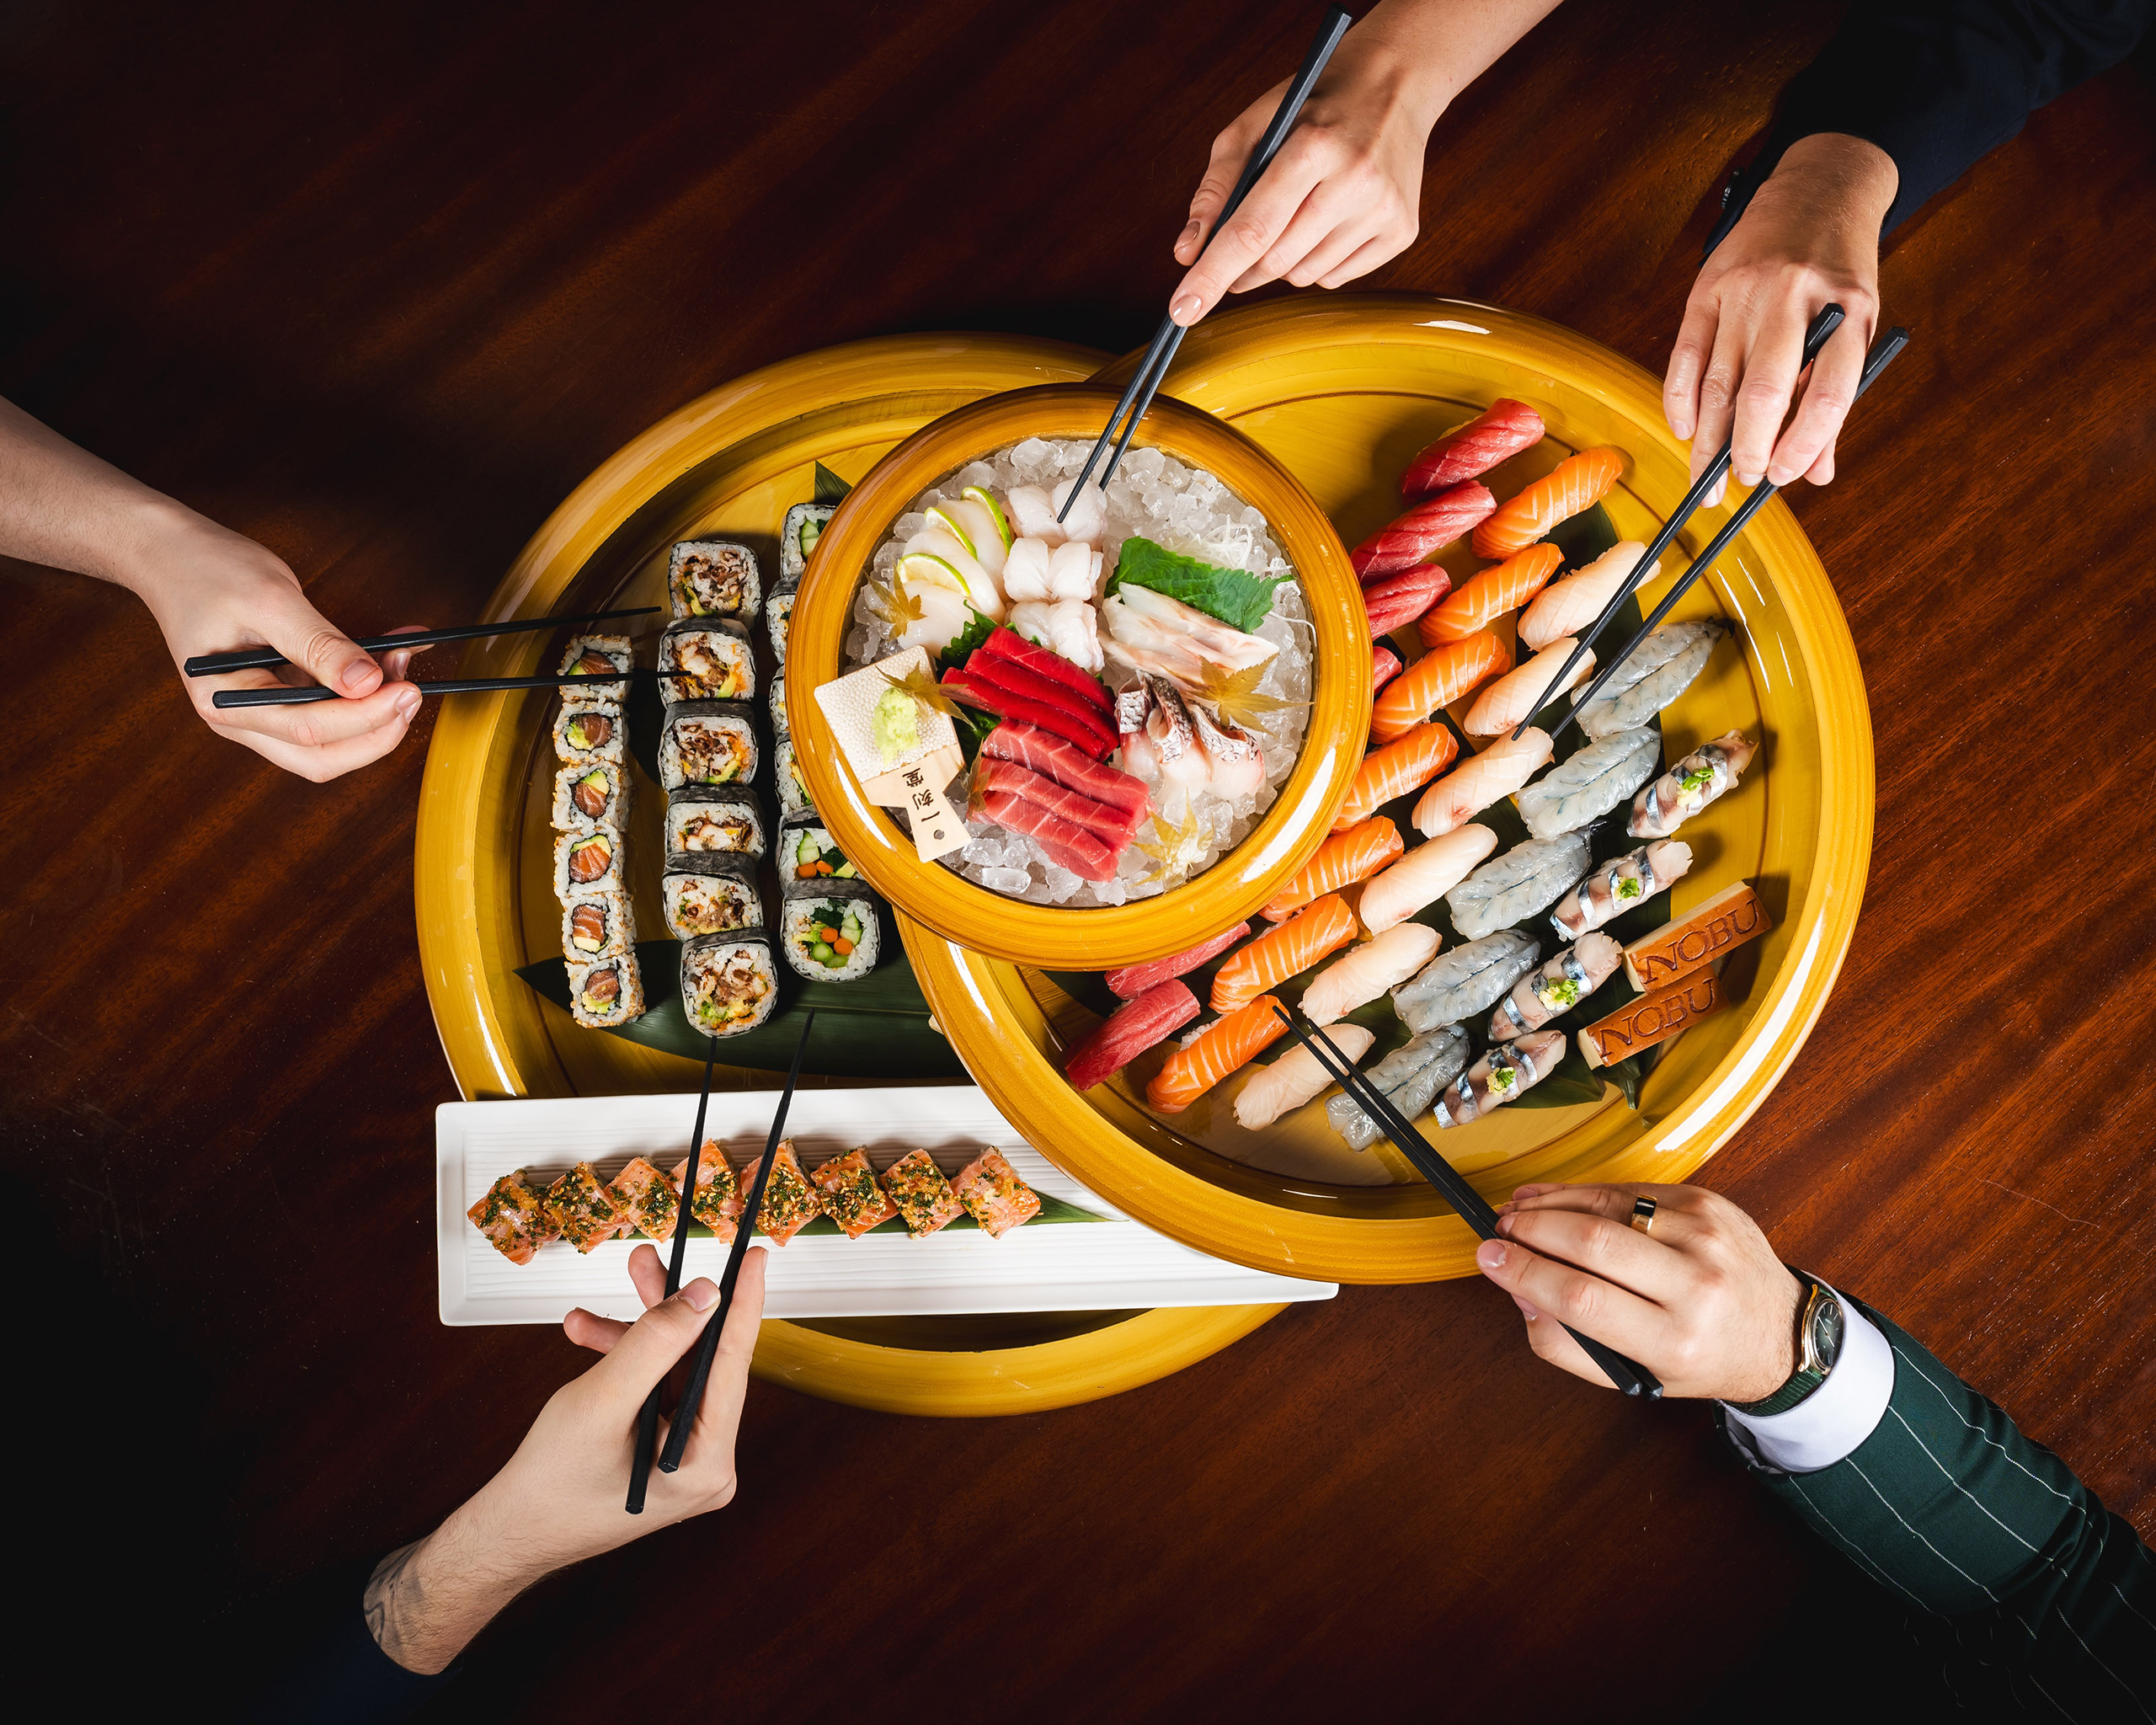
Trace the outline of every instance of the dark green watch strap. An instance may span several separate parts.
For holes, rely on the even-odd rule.
[[[1774,1416],[1794,1409],[1825,1382],[1838,1355],[1842,1327],[1838,1295],[1819,1279],[1791,1268],[1805,1288],[1798,1307],[1796,1369],[1780,1387],[1768,1397],[1752,1402],[1727,1404],[1737,1412],[1754,1418]]]

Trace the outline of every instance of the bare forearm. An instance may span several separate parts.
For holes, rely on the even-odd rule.
[[[1556,8],[1559,0],[1381,0],[1351,32],[1366,52],[1385,51],[1397,63],[1409,103],[1431,126],[1453,99],[1531,29]]]
[[[72,443],[10,403],[0,399],[0,553],[132,586],[149,544],[192,512]]]
[[[457,1509],[435,1533],[382,1559],[363,1595],[366,1626],[385,1654],[409,1670],[431,1675],[446,1669],[492,1619],[555,1566],[535,1552],[522,1551],[486,1532],[488,1493]]]

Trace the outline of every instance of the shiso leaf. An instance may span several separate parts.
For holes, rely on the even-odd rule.
[[[814,463],[814,484],[813,502],[820,505],[835,505],[842,501],[852,487],[819,461]]]
[[[1115,572],[1106,587],[1109,594],[1127,581],[1177,600],[1246,633],[1254,632],[1273,610],[1273,588],[1290,577],[1260,577],[1180,554],[1140,536],[1123,541]]]
[[[1241,729],[1251,729],[1265,715],[1287,708],[1309,706],[1309,702],[1297,702],[1260,692],[1257,686],[1268,666],[1262,665],[1231,673],[1213,661],[1207,661],[1199,686],[1192,692],[1193,697],[1211,707],[1222,719]]]
[[[963,630],[942,649],[938,656],[947,667],[963,668],[974,653],[982,646],[997,624],[985,614],[969,606],[968,623]]]

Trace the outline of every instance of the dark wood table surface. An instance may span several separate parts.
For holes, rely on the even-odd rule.
[[[891,331],[1008,329],[1126,350],[1148,335],[1175,275],[1167,252],[1215,129],[1299,56],[1313,5],[888,6],[211,4],[35,4],[0,15],[0,392],[106,457],[278,550],[350,628],[468,619],[553,504],[641,427],[726,378],[807,349]],[[2148,1312],[2156,1135],[2156,412],[2147,312],[2156,302],[2156,147],[2144,61],[2064,98],[1893,239],[1883,272],[1887,312],[1916,342],[1853,422],[1833,487],[1792,499],[1844,600],[1871,694],[1879,814],[1866,906],[1836,994],[1782,1085],[1700,1177],[1758,1215],[1783,1252],[1891,1311],[2156,1535],[2156,1341]],[[83,1631],[244,1652],[259,1600],[414,1538],[483,1481],[582,1358],[555,1332],[443,1328],[435,1316],[431,1114],[453,1096],[414,955],[411,831],[428,725],[387,763],[322,788],[276,772],[195,722],[148,616],[118,589],[3,563],[15,766],[0,1068],[16,1222],[18,1428],[43,1434],[23,1488],[67,1534],[19,1578]],[[974,1423],[889,1418],[755,1386],[741,1435],[739,1503],[545,1585],[478,1645],[462,1710],[546,1720],[701,1699],[785,1718],[904,1698],[978,1717],[1375,1710],[1438,1704],[1632,1717],[1695,1704],[1758,1653],[1821,1561],[1734,1466],[1698,1407],[1622,1405],[1536,1363],[1503,1296],[1473,1282],[1342,1291],[1166,1382],[1060,1413]],[[1369,285],[1465,295],[1554,318],[1659,371],[1724,170],[1834,23],[1834,8],[1574,0],[1454,105],[1433,140],[1419,243]]]

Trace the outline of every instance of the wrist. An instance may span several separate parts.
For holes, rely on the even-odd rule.
[[[1750,1350],[1744,1368],[1716,1398],[1733,1404],[1747,1404],[1769,1398],[1782,1388],[1797,1370],[1800,1359],[1798,1330],[1809,1286],[1785,1266],[1778,1266],[1781,1277],[1764,1308],[1755,1348]]]
[[[103,537],[101,566],[93,572],[150,602],[156,587],[157,573],[179,565],[174,549],[208,523],[195,511],[171,498],[142,487],[140,491],[116,501]]]
[[[1773,203],[1786,200],[1876,236],[1892,207],[1898,189],[1898,168],[1884,150],[1866,140],[1843,133],[1814,133],[1798,139],[1789,147],[1759,191],[1758,200]]]

